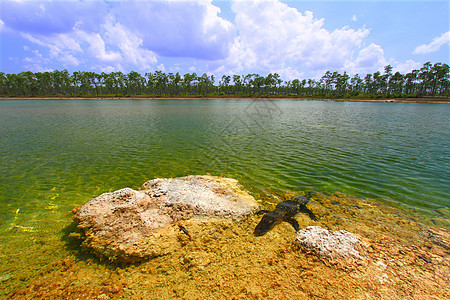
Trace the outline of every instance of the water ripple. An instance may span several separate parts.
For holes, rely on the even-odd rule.
[[[14,207],[23,207],[23,214],[44,210],[55,195],[62,213],[70,207],[102,192],[128,186],[137,187],[143,182],[154,177],[167,177],[209,173],[237,178],[254,193],[266,193],[269,189],[339,191],[427,210],[450,206],[449,156],[450,138],[449,122],[450,110],[449,106],[407,104],[403,105],[279,100],[273,103],[280,109],[278,115],[254,115],[246,108],[259,103],[247,100],[223,99],[213,101],[197,100],[111,101],[103,100],[1,101],[0,106],[0,170],[0,209],[8,212],[1,217],[13,219]]]

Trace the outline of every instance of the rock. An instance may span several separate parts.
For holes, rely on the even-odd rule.
[[[362,259],[362,258],[358,250],[360,246],[359,238],[350,232],[344,230],[332,231],[316,226],[309,226],[304,229],[298,231],[294,242],[306,249],[312,251],[319,256],[325,256],[331,258],[353,258]]]
[[[110,193],[105,193],[89,201],[80,207],[74,210],[74,219],[83,234],[83,246],[91,250],[100,257],[105,257],[111,260],[123,262],[133,262],[157,256],[164,255],[174,250],[176,246],[176,237],[180,232],[179,227],[171,225],[188,219],[190,226],[226,219],[240,220],[253,213],[258,207],[258,203],[248,192],[242,189],[237,180],[233,179],[210,176],[188,176],[179,178],[161,178],[148,181],[144,183],[141,190],[126,188]]]

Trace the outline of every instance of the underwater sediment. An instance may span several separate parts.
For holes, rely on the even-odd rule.
[[[316,222],[303,213],[295,216],[302,232],[314,225],[320,234],[331,235],[337,232],[357,238],[356,255],[348,257],[322,255],[295,242],[297,234],[291,224],[282,221],[263,236],[256,236],[252,233],[262,217],[251,213],[256,210],[254,205],[240,218],[220,217],[211,222],[205,220],[197,222],[194,213],[180,216],[176,214],[170,220],[167,229],[170,246],[166,251],[131,263],[101,259],[88,254],[80,247],[57,264],[48,267],[39,278],[32,280],[25,288],[13,290],[7,297],[13,299],[45,298],[138,299],[279,299],[448,299],[450,295],[449,283],[450,265],[450,230],[444,219],[438,227],[418,217],[392,207],[388,207],[371,200],[336,192],[332,193],[315,193],[308,204],[309,209],[317,216]],[[304,190],[270,194],[272,204],[304,195]],[[258,202],[268,209],[273,209],[270,204],[257,197]],[[98,255],[97,249],[84,247]],[[189,234],[179,229],[180,224]],[[229,196],[226,190],[219,191]],[[144,184],[142,191],[149,187]]]

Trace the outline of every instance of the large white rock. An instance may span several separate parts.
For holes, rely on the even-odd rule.
[[[190,176],[178,178],[163,178],[147,181],[139,191],[128,188],[104,194],[92,199],[80,207],[74,210],[74,219],[83,234],[83,246],[91,250],[99,256],[118,261],[131,262],[166,254],[170,252],[175,241],[175,237],[179,232],[179,228],[175,225],[184,219],[193,222],[212,222],[218,219],[230,218],[238,220],[244,218],[252,213],[258,208],[258,204],[252,196],[240,186],[236,179],[207,176]]]

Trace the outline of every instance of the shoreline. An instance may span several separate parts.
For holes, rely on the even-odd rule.
[[[449,255],[449,223],[433,224],[394,208],[373,201],[342,193],[317,194],[308,206],[319,217],[315,222],[302,213],[295,216],[301,228],[317,226],[333,231],[344,230],[356,235],[360,242],[357,249],[361,257],[353,258],[327,257],[316,254],[294,243],[297,234],[289,223],[283,221],[263,236],[254,236],[253,231],[262,218],[255,214],[241,221],[227,219],[206,225],[196,225],[189,220],[183,220],[183,225],[191,232],[189,237],[176,227],[167,229],[175,234],[172,240],[173,249],[169,253],[137,263],[120,264],[97,258],[83,248],[74,224],[68,220],[63,226],[63,238],[56,244],[54,235],[30,232],[35,248],[31,247],[23,256],[36,258],[39,254],[34,250],[42,244],[58,247],[66,247],[64,251],[56,251],[58,257],[39,260],[45,266],[38,270],[7,271],[2,283],[4,299],[61,298],[122,299],[202,299],[206,298],[225,299],[276,299],[280,298],[297,299],[420,299],[447,299],[450,294],[450,289],[445,287],[450,266]],[[279,200],[290,198],[297,194],[286,193],[274,196]]]
[[[1,96],[0,100],[124,100],[128,99],[141,100],[185,100],[202,99],[206,100],[215,99],[250,99],[273,100],[296,100],[319,101],[351,102],[397,103],[422,103],[445,104],[450,104],[450,98],[380,98],[376,99],[370,98],[338,98],[316,97],[288,97],[284,96],[278,97],[254,97],[232,96],[225,96],[221,95],[213,96],[192,96],[188,97],[184,96],[163,96],[159,97],[155,96],[137,95],[132,96],[93,96],[89,97],[63,96],[25,97],[11,97]]]

